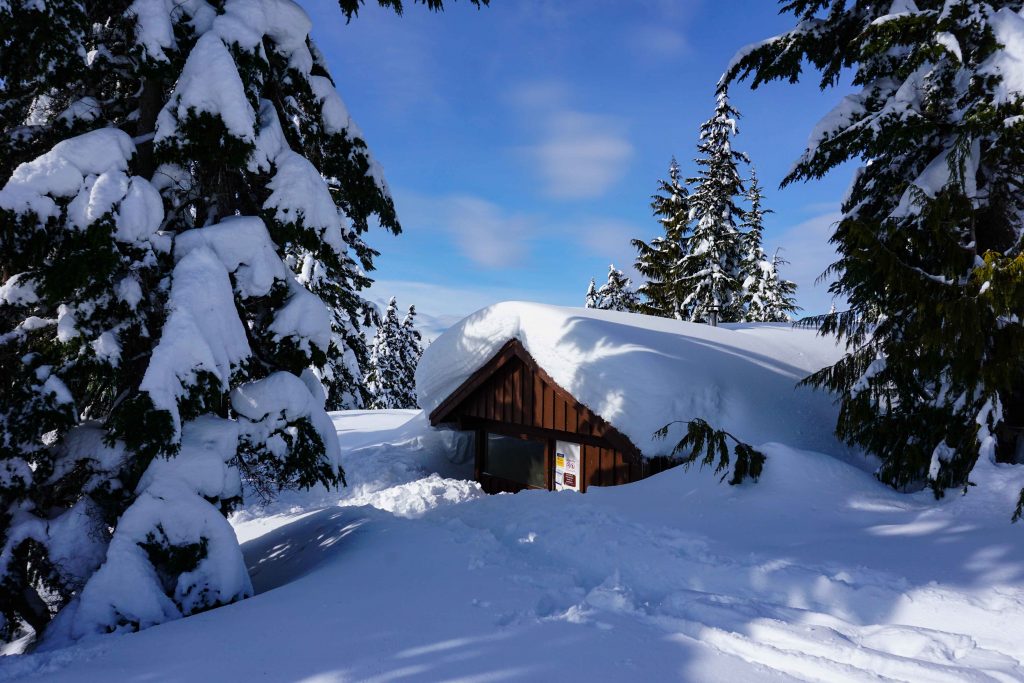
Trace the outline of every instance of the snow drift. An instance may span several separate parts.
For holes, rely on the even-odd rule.
[[[654,440],[654,432],[671,421],[701,418],[755,445],[773,442],[820,452],[845,453],[833,434],[837,411],[829,394],[796,385],[806,376],[837,361],[843,352],[834,339],[785,324],[733,324],[716,327],[634,314],[507,301],[482,309],[452,327],[427,347],[416,376],[420,407],[428,414],[512,339],[518,339],[549,376],[586,406],[625,434],[648,457],[665,454],[682,434],[682,427],[665,441]]]
[[[1005,517],[1009,500],[1023,484],[1021,468],[1000,464],[989,479],[1007,484],[996,496],[949,496],[937,503],[929,490],[906,495],[891,490],[868,474],[823,454],[773,444],[764,449],[773,463],[756,486],[725,486],[709,472],[668,471],[630,485],[593,489],[585,495],[539,491],[485,497],[473,481],[471,460],[451,461],[460,433],[433,429],[417,411],[353,411],[331,414],[346,460],[349,488],[289,492],[270,507],[249,505],[231,517],[257,595],[239,603],[136,633],[81,641],[63,650],[0,658],[0,681],[67,683],[102,681],[301,681],[305,683],[564,680],[780,683],[813,681],[931,683],[1024,681],[1024,545]]]

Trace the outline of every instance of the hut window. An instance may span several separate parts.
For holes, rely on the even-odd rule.
[[[488,433],[483,471],[488,475],[536,488],[547,488],[546,465],[546,444],[542,441],[529,440],[503,436]]]

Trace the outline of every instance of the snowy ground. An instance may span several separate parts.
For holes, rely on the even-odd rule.
[[[978,489],[936,504],[927,493],[904,495],[885,489],[867,473],[830,457],[769,444],[767,472],[759,484],[728,488],[707,473],[671,471],[636,484],[578,494],[527,493],[483,497],[468,476],[468,452],[449,437],[429,432],[418,412],[335,414],[350,485],[345,491],[289,495],[268,508],[248,508],[233,519],[259,594],[241,603],[135,634],[103,637],[62,651],[2,659],[0,679],[63,681],[495,681],[499,680],[880,681],[1024,681],[1024,529],[1008,524],[1014,493],[1024,482],[1015,469],[998,481],[991,465],[977,472]]]

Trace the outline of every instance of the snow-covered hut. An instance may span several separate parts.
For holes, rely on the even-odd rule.
[[[476,433],[475,477],[490,492],[536,489],[586,491],[589,486],[617,485],[641,479],[664,468],[665,457],[684,432],[682,425],[665,440],[655,439],[655,431],[673,421],[701,418],[753,445],[775,442],[809,450],[835,452],[839,447],[833,435],[836,411],[830,396],[796,384],[810,373],[835,362],[841,353],[833,340],[784,324],[738,324],[713,327],[641,315],[508,301],[479,310],[449,329],[428,347],[416,372],[419,402],[433,424]]]

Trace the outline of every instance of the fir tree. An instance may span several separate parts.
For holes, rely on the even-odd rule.
[[[688,190],[683,183],[680,168],[674,157],[670,164],[668,180],[659,181],[659,190],[652,198],[652,209],[662,227],[663,234],[653,239],[649,244],[639,239],[631,240],[638,253],[634,268],[646,279],[638,290],[642,298],[638,305],[638,311],[647,314],[684,320],[684,294],[678,274],[678,265],[685,253],[689,216]]]
[[[638,296],[632,288],[631,280],[620,270],[616,269],[614,264],[610,264],[607,280],[595,293],[594,305],[590,306],[590,295],[588,291],[588,308],[626,312],[633,312],[637,310],[638,304]]]
[[[743,214],[743,220],[740,227],[743,257],[742,262],[743,281],[741,286],[743,298],[743,321],[756,322],[790,322],[792,313],[797,310],[794,296],[796,289],[795,283],[781,279],[778,267],[786,262],[776,253],[770,260],[765,253],[762,245],[764,216],[772,211],[762,208],[763,193],[755,172],[752,172],[746,195],[749,207]]]
[[[376,409],[397,409],[412,408],[416,407],[415,382],[415,369],[421,355],[420,336],[414,325],[415,310],[411,307],[404,321],[399,322],[396,299],[392,297],[380,322],[371,349],[369,367],[365,382],[371,396],[370,407]]]
[[[743,314],[741,289],[742,245],[736,222],[744,215],[737,202],[744,190],[737,164],[748,160],[746,155],[733,149],[732,138],[738,133],[737,122],[739,114],[729,103],[726,94],[719,93],[714,115],[701,126],[697,176],[686,181],[693,188],[689,198],[690,233],[686,238],[685,250],[677,266],[677,277],[685,295],[682,302],[683,315],[693,322],[709,322],[715,312],[719,322],[739,321]]]
[[[822,333],[837,333],[848,343],[846,357],[808,380],[841,394],[838,435],[880,456],[879,479],[899,489],[928,482],[938,496],[948,487],[966,488],[976,463],[1013,458],[1024,422],[1024,367],[1024,283],[1022,170],[1024,161],[1024,96],[1009,47],[1024,41],[1023,2],[911,0],[839,3],[822,0],[787,0],[782,9],[794,15],[798,25],[786,34],[741,53],[723,79],[723,88],[735,79],[753,76],[753,87],[774,79],[797,80],[806,61],[821,71],[821,88],[835,84],[844,69],[852,69],[857,92],[849,96],[817,127],[811,143],[785,182],[819,177],[849,159],[870,160],[856,174],[833,238],[840,257],[830,270],[837,278],[831,291],[848,299],[850,310],[818,318]]]
[[[404,395],[404,408],[418,408],[415,377],[418,364],[423,353],[422,334],[416,329],[415,322],[416,311],[414,305],[410,305],[406,315],[402,322],[402,338],[401,357],[403,372],[402,382]]]
[[[360,296],[374,253],[361,239],[371,216],[394,233],[399,227],[379,170],[337,94],[322,57],[309,39],[310,19],[290,2],[263,3],[264,12],[246,11],[246,3],[154,0],[143,13],[127,0],[102,3],[13,1],[0,3],[0,298],[0,629],[4,638],[16,636],[25,622],[50,645],[96,633],[137,629],[247,597],[253,592],[236,539],[224,516],[242,498],[242,479],[259,492],[342,482],[336,434],[324,410],[324,390],[311,368],[342,394],[355,395],[360,365]]]
[[[589,284],[585,299],[585,308],[592,309],[598,308],[598,297],[595,280],[592,278]]]

